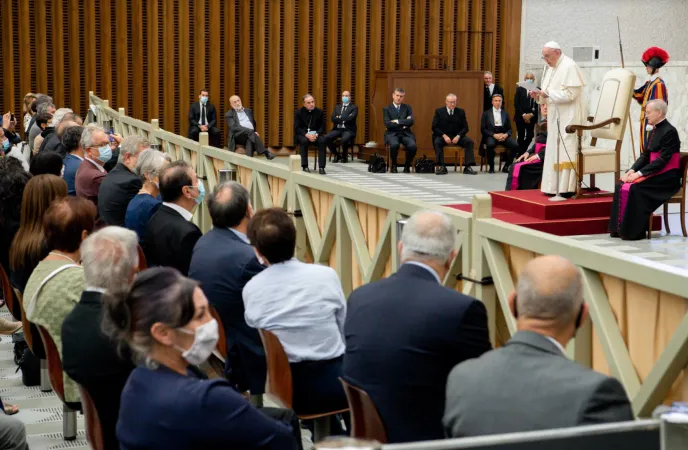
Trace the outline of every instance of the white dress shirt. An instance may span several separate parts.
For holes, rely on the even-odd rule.
[[[97,167],[100,172],[106,172],[103,166],[97,162],[87,157],[86,156],[85,160],[88,161]]]
[[[493,94],[495,85],[493,84],[489,84],[488,87],[490,94],[491,97]]]
[[[237,115],[239,119],[239,122],[242,127],[248,128],[254,131],[254,127],[252,123],[248,117],[244,109],[242,108],[241,110],[237,110]]]
[[[493,114],[495,125],[496,126],[500,126],[504,125],[502,123],[501,109],[497,109],[493,107]]]
[[[257,329],[265,329],[274,333],[281,343],[290,362],[329,360],[341,356],[345,350],[343,328],[346,315],[346,300],[338,276],[332,268],[316,264],[305,264],[293,258],[288,261],[270,266],[252,278],[245,286],[242,293],[245,310],[245,320],[248,325]]]
[[[562,355],[566,355],[566,352],[564,348],[559,341],[549,336],[543,336],[551,342],[561,351]]]
[[[442,282],[438,273],[431,267],[430,266],[420,262],[416,261],[407,261],[403,264],[409,264],[421,267],[425,269],[431,273],[440,285]]]
[[[193,218],[193,214],[184,208],[176,204],[167,202],[163,202],[162,204],[174,210],[180,214],[185,220],[189,221]]]

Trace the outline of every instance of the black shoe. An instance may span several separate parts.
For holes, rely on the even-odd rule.
[[[447,168],[444,166],[439,166],[436,171],[436,175],[447,175],[448,173]]]
[[[391,173],[398,173],[397,167],[395,166],[394,165],[391,169]]]
[[[411,171],[409,167],[404,167],[403,173],[410,173]]]
[[[265,156],[267,160],[271,160],[275,158],[276,156],[272,153],[268,151],[266,151],[265,154]]]
[[[501,172],[504,173],[508,173],[509,171],[509,167],[511,166],[505,165],[502,170]]]
[[[309,167],[302,167],[303,172],[310,173],[310,171]]]
[[[477,175],[477,171],[476,173],[470,166],[466,166],[463,171],[463,174]]]
[[[338,163],[342,161],[341,155],[335,154],[333,159],[332,162],[333,163]]]
[[[490,174],[494,174],[495,172],[494,167],[490,167],[488,173]]]
[[[341,162],[342,163],[348,163],[349,161],[347,157],[342,157]]]
[[[324,175],[326,175],[326,172],[324,168],[320,168],[319,170],[319,174]]]

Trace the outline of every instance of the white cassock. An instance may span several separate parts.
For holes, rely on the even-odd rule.
[[[585,85],[580,69],[572,59],[562,54],[555,67],[545,66],[545,73],[543,77],[542,89],[549,97],[541,98],[538,103],[547,103],[547,114],[548,134],[541,187],[541,191],[548,194],[557,194],[556,177],[559,169],[559,193],[576,192],[576,175],[575,171],[578,149],[577,134],[568,134],[565,130],[568,125],[583,123],[583,95],[582,90]],[[559,165],[557,168],[557,151],[559,151]]]

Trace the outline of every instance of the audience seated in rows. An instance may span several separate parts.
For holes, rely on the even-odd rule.
[[[145,239],[146,245],[145,252],[147,261],[149,266],[166,266],[176,268],[184,275],[188,274],[194,247],[196,243],[202,236],[201,230],[190,220],[194,217],[192,212],[198,204],[202,203],[205,193],[203,182],[199,180],[194,169],[186,161],[175,161],[163,170],[160,176],[160,191],[163,203],[153,215],[147,225]]]
[[[55,343],[62,358],[62,341],[61,334],[62,324],[65,318],[79,301],[84,289],[84,277],[83,268],[80,264],[80,244],[94,228],[96,213],[94,205],[87,200],[77,197],[68,197],[53,202],[46,212],[43,220],[46,245],[50,252],[34,269],[24,291],[23,304],[27,319],[32,323],[44,327]],[[64,390],[65,400],[72,409],[80,409],[80,396],[76,385],[65,373],[64,378]],[[66,197],[66,183],[64,187]]]
[[[141,152],[137,159],[134,173],[139,179],[142,184],[141,188],[128,204],[125,213],[125,227],[136,232],[139,244],[145,249],[145,236],[146,228],[150,219],[158,209],[162,203],[159,187],[160,174],[165,166],[170,162],[169,156],[159,151],[149,149]]]
[[[39,149],[39,153],[47,151],[55,152],[63,158],[68,154],[61,141],[65,130],[70,127],[75,126],[82,126],[83,124],[81,117],[72,112],[65,113],[60,120],[57,112],[52,120],[55,124],[55,131],[45,138]]]
[[[58,154],[54,152],[45,151],[37,154],[32,158],[30,165],[30,173],[34,176],[45,174],[49,174],[61,177],[63,173],[63,158]]]
[[[339,379],[342,375],[342,356],[345,350],[343,333],[346,314],[346,299],[338,276],[334,269],[325,265],[303,263],[294,258],[296,243],[296,229],[292,219],[281,207],[259,210],[248,224],[248,237],[259,258],[268,267],[248,282],[243,291],[246,323],[252,327],[273,332],[283,346],[291,367],[293,390],[293,408],[298,415],[319,414],[348,408],[347,399]],[[336,417],[332,416],[334,434],[341,434],[342,430]]]
[[[85,288],[78,303],[66,317],[62,325],[62,359],[64,371],[88,392],[94,403],[102,427],[105,446],[106,450],[119,450],[119,444],[114,434],[119,413],[120,397],[128,376],[134,368],[128,349],[122,348],[119,353],[114,342],[102,332],[101,325],[103,314],[103,296],[109,293],[128,289],[138,268],[137,238],[134,232],[120,227],[106,227],[88,237],[81,245],[80,255],[82,260]]]
[[[132,198],[139,192],[142,187],[141,179],[133,173],[139,154],[149,147],[149,142],[144,138],[133,134],[122,141],[117,165],[105,176],[99,189],[98,200],[98,210],[101,221],[108,225],[124,226],[127,207]]]
[[[565,352],[565,347],[588,316],[588,307],[583,300],[581,274],[574,265],[560,256],[542,256],[529,262],[520,275],[516,289],[509,297],[508,302],[517,323],[518,332],[502,347],[473,360],[464,362],[453,369],[448,379],[446,409],[443,422],[449,436],[458,437],[529,431],[622,421],[633,420],[633,415],[627,395],[619,381],[584,367],[568,359]]]
[[[85,159],[84,163],[80,165],[76,173],[75,180],[75,185],[76,195],[87,199],[91,201],[97,206],[99,189],[102,182],[106,175],[105,164],[112,156],[112,151],[109,138],[101,126],[94,124],[89,124],[84,129],[81,139],[81,146],[85,154]]]
[[[72,196],[76,196],[75,180],[77,171],[85,157],[84,150],[81,146],[81,137],[85,128],[81,126],[74,126],[66,129],[63,134],[62,139],[62,144],[67,154],[64,158],[63,162],[64,166],[63,178],[66,182],[68,186],[68,195]]]
[[[468,359],[477,357],[491,349],[488,333],[486,309],[483,303],[442,285],[456,254],[454,247],[457,231],[447,216],[438,212],[426,211],[414,214],[405,225],[398,248],[402,264],[398,271],[386,279],[361,286],[350,295],[345,326],[346,352],[344,359],[344,377],[349,383],[366,391],[378,409],[386,429],[389,442],[404,442],[444,438],[442,418],[445,405],[445,387],[448,374],[455,365]]]
[[[112,337],[129,345],[140,364],[131,374],[122,393],[117,435],[122,450],[146,448],[150,450],[180,448],[295,449],[301,447],[300,430],[295,416],[292,411],[266,408],[257,410],[223,378],[208,380],[195,366],[204,362],[215,348],[218,338],[218,324],[211,316],[207,299],[196,283],[170,268],[152,268],[139,273],[128,291],[110,294],[105,297],[106,327]]]
[[[23,293],[27,282],[31,274],[40,261],[48,255],[48,248],[46,247],[43,223],[43,218],[47,210],[53,201],[67,196],[67,187],[65,181],[56,176],[46,174],[33,177],[27,183],[22,197],[20,226],[10,248],[10,276],[13,286]]]
[[[257,330],[248,326],[244,317],[244,304],[241,296],[246,283],[266,268],[258,260],[246,235],[249,219],[254,215],[247,190],[238,182],[227,182],[217,186],[207,199],[208,210],[214,227],[198,240],[194,248],[189,271],[190,278],[197,280],[209,301],[217,311],[224,327],[228,352],[225,363],[225,375],[233,386],[241,392],[248,391],[253,395],[263,394],[266,380],[266,365],[265,354],[261,340]]]

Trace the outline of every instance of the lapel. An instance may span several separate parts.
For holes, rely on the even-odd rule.
[[[343,109],[344,109],[344,105],[342,104],[343,105],[339,105],[339,115],[342,116],[342,115],[345,117],[349,115],[351,110],[352,105],[350,104],[349,104],[344,112],[344,116],[342,113]]]
[[[492,126],[492,127],[496,127],[496,125],[494,119],[494,111],[492,105],[488,111],[488,117],[489,121]]]

